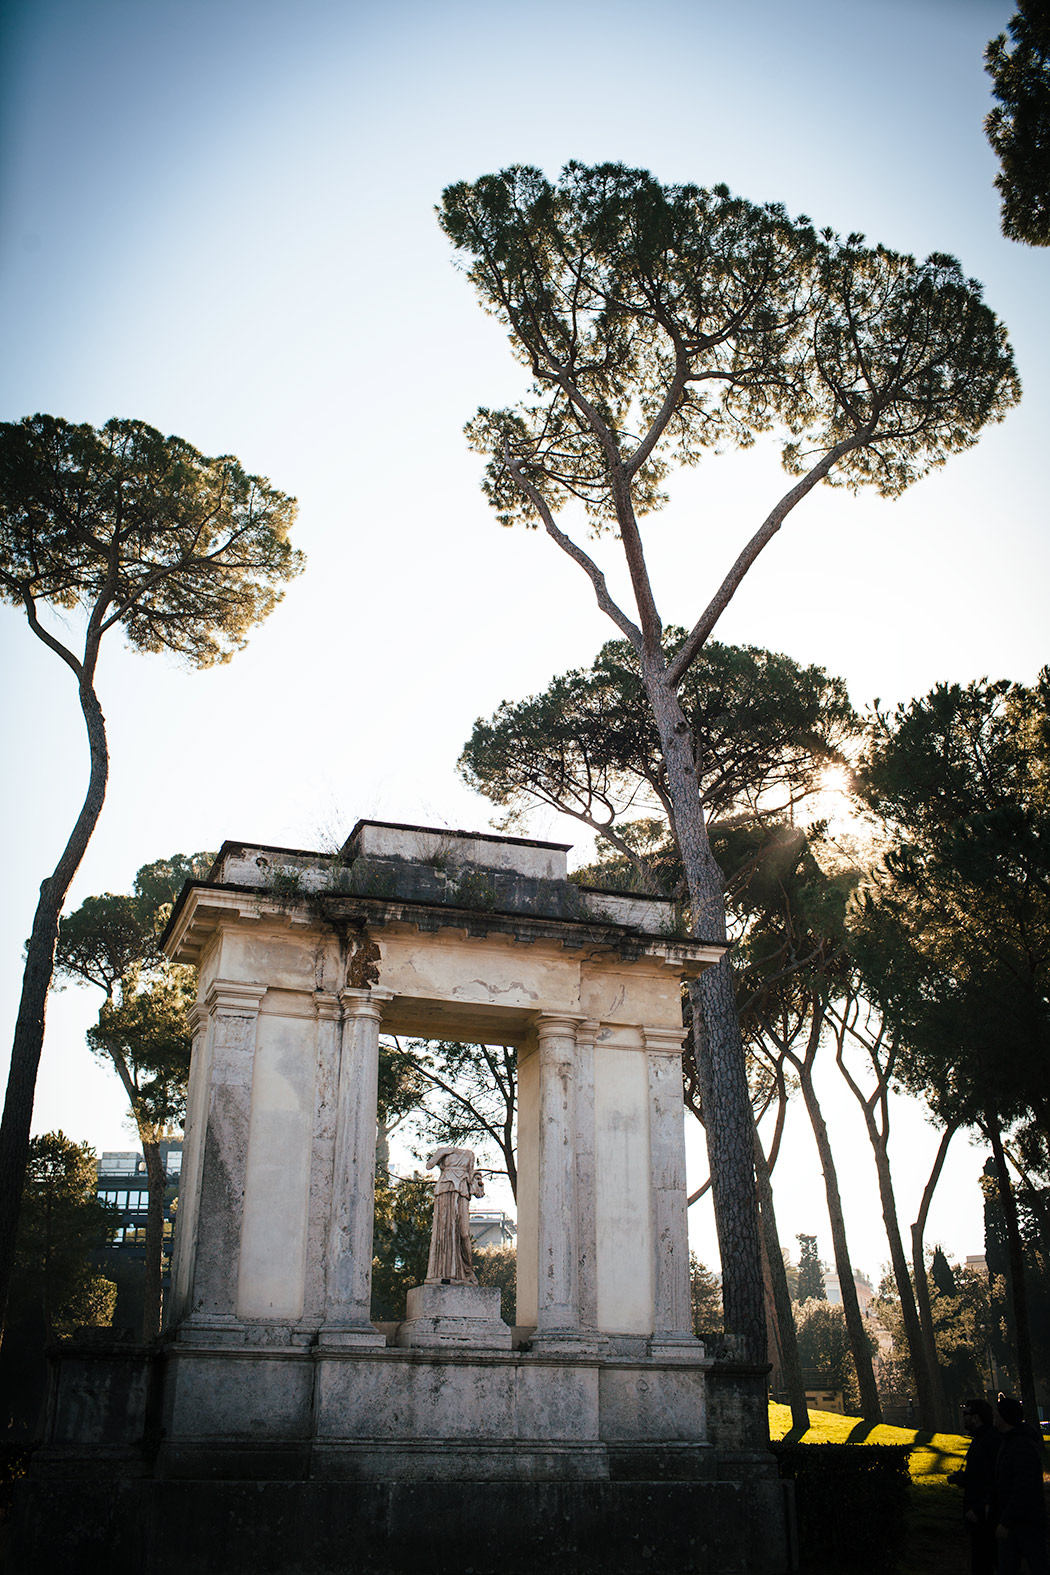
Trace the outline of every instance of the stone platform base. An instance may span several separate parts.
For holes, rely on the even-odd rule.
[[[406,1319],[399,1327],[395,1343],[402,1348],[511,1350],[512,1332],[500,1317],[501,1294],[499,1289],[459,1283],[428,1283],[407,1291]]]
[[[36,1482],[29,1509],[20,1516],[9,1568],[20,1575],[230,1575],[464,1575],[534,1575],[541,1569],[571,1571],[576,1575],[779,1575],[788,1569],[781,1482],[769,1477],[748,1482],[401,1483],[180,1481]]]
[[[790,1567],[782,1486],[766,1442],[765,1372],[762,1368],[640,1353],[575,1356],[524,1350],[393,1348],[330,1351],[289,1346],[234,1350],[178,1343],[162,1348],[70,1346],[56,1352],[45,1434],[17,1499],[8,1575],[394,1575],[535,1575],[546,1567],[586,1575],[780,1575]]]

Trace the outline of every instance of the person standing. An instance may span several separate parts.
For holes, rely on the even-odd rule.
[[[993,1512],[999,1559],[999,1575],[1019,1575],[1023,1559],[1030,1575],[1050,1575],[1050,1565],[1046,1545],[1046,1512],[1042,1478],[1042,1441],[1025,1422],[1022,1405],[1017,1398],[999,1394],[994,1425],[1002,1437],[995,1463]]]
[[[963,1423],[971,1439],[963,1467],[949,1479],[963,1487],[963,1516],[970,1542],[972,1575],[995,1575],[997,1567],[997,1542],[992,1512],[995,1476],[995,1464],[1000,1442],[999,1436],[992,1424],[992,1409],[987,1401],[978,1398],[966,1401],[963,1407]]]

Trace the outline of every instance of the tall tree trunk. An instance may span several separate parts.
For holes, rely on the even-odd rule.
[[[778,1400],[783,1384],[783,1363],[779,1332],[775,1312],[773,1282],[768,1247],[762,1225],[762,1212],[760,1203],[759,1210],[761,1260],[763,1282],[767,1360],[770,1366],[767,1381],[770,1399]]]
[[[912,1263],[923,1350],[928,1369],[933,1374],[936,1427],[942,1431],[951,1431],[954,1425],[945,1393],[937,1353],[925,1260],[924,1241],[925,1226],[934,1191],[939,1180],[949,1144],[958,1124],[955,1120],[945,1127],[921,1201],[917,1220],[911,1225]]]
[[[791,1410],[793,1428],[805,1431],[810,1424],[790,1295],[777,1226],[769,1170],[756,1128],[754,1139],[754,1160],[764,1261],[770,1295],[772,1319],[780,1361],[781,1378]]]
[[[703,1108],[722,1276],[725,1330],[735,1341],[738,1356],[760,1364],[766,1360],[765,1314],[753,1150],[753,1118],[730,964],[725,956],[689,985],[698,1080]],[[692,912],[692,933],[699,939],[717,943],[726,942],[724,878],[712,852],[703,816],[689,725],[674,693],[667,686],[663,675],[643,660],[643,674],[660,736],[673,815],[672,829],[681,859]]]
[[[103,806],[108,773],[108,754],[104,717],[93,689],[88,671],[80,675],[79,691],[81,708],[88,736],[91,763],[87,793],[71,835],[52,874],[42,882],[30,938],[27,946],[21,998],[14,1036],[4,1109],[0,1127],[0,1329],[6,1309],[29,1145],[36,1080],[43,1043],[47,997],[52,980],[59,919],[71,883],[82,860]]]
[[[1012,1302],[1014,1317],[1018,1374],[1022,1402],[1028,1421],[1035,1424],[1038,1415],[1032,1358],[1026,1282],[1023,1249],[1014,1197],[995,1112],[988,1109],[985,1119],[995,1167],[999,1197],[1003,1212],[1008,1246]]]
[[[862,1417],[873,1425],[881,1422],[881,1408],[872,1365],[870,1346],[859,1306],[848,1249],[840,1192],[828,1132],[812,1080],[811,1053],[804,1058],[792,1058],[800,1077],[800,1083],[816,1142],[823,1172],[836,1268],[849,1340],[857,1375]],[[813,1034],[819,1039],[822,1010],[820,1003],[814,1000],[814,1025],[811,1031],[811,1048],[814,1043]]]
[[[142,1334],[146,1343],[160,1334],[162,1307],[163,1222],[166,1176],[158,1141],[153,1137],[147,1138],[140,1126],[140,1133],[148,1178],[148,1204],[145,1249],[144,1302]]]
[[[937,1390],[933,1374],[927,1362],[918,1312],[898,1221],[886,1146],[872,1138],[874,1149],[884,1223],[890,1248],[891,1262],[900,1300],[902,1316],[912,1369],[915,1379],[920,1425],[934,1431],[938,1422]]]
[[[937,1424],[936,1384],[927,1362],[918,1312],[899,1226],[888,1155],[888,1117],[886,1074],[871,1056],[879,1082],[874,1094],[866,1097],[844,1062],[844,1039],[840,1033],[836,1059],[843,1076],[861,1108],[875,1161],[883,1220],[890,1251],[891,1264],[898,1293],[907,1346],[916,1388],[920,1425],[933,1430]],[[882,1106],[882,1129],[875,1114],[875,1101]]]

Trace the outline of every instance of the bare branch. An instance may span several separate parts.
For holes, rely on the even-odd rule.
[[[83,675],[82,663],[59,641],[46,630],[40,623],[37,615],[35,601],[28,589],[22,588],[22,598],[30,628],[37,637],[64,660],[80,681]]]
[[[510,454],[509,445],[504,445],[505,463],[517,486],[529,500],[540,516],[547,532],[566,554],[581,567],[591,580],[599,606],[640,653],[643,645],[642,632],[613,600],[608,590],[604,575],[588,554],[560,530],[546,501],[524,475],[519,464]]]
[[[839,460],[868,441],[871,435],[870,428],[841,442],[829,451],[800,482],[783,496],[740,554],[669,668],[667,675],[669,685],[674,688],[679,685],[752,565],[765,547],[778,531],[791,510],[830,472]]]

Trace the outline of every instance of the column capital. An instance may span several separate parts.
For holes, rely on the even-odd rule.
[[[686,1028],[659,1028],[643,1027],[642,1031],[646,1049],[654,1052],[681,1057],[687,1032]]]
[[[340,1005],[338,996],[334,992],[314,991],[313,1001],[315,1013],[318,1019],[325,1021],[338,1021],[340,1013]]]
[[[203,1001],[198,1000],[188,1009],[187,1018],[192,1036],[196,1037],[198,1033],[205,1031],[211,1014]]]
[[[344,1019],[357,1017],[381,1019],[383,1005],[393,998],[393,992],[347,987],[339,991],[338,999],[343,1011]]]
[[[209,986],[206,997],[206,1005],[210,1011],[234,1011],[246,1014],[256,1014],[267,991],[268,986],[247,982],[215,978]]]
[[[533,1020],[540,1039],[558,1036],[570,1036],[575,1038],[578,1026],[588,1020],[577,1014],[540,1012],[535,1015]]]

